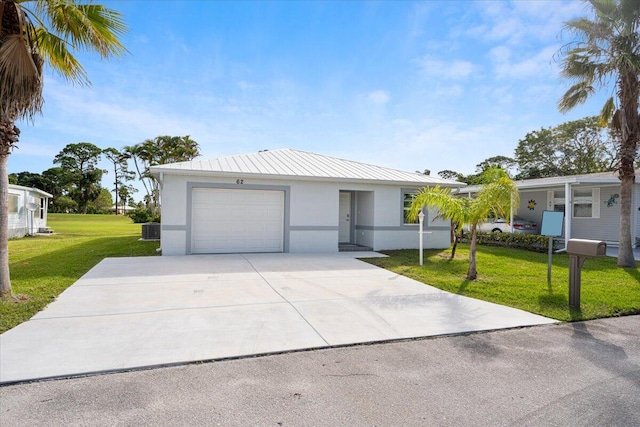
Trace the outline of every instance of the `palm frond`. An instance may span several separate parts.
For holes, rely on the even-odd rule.
[[[25,115],[30,118],[41,110],[43,104],[42,93],[42,59],[37,55],[32,53],[23,36],[19,34],[7,35],[0,46],[0,112],[3,118],[14,120]]]
[[[601,110],[600,114],[598,118],[598,124],[602,127],[606,127],[610,123],[617,108],[613,97],[610,97],[605,103]]]
[[[88,84],[89,82],[86,71],[68,48],[69,46],[65,40],[50,32],[46,28],[40,27],[36,29],[36,36],[39,48],[47,62],[51,65],[53,70],[68,80],[75,84]]]
[[[76,50],[93,50],[99,53],[103,58],[111,56],[119,56],[127,52],[117,37],[123,35],[127,29],[121,14],[98,4],[78,4],[61,0],[49,2],[46,12],[53,30],[71,43]]]
[[[507,218],[510,218],[511,206],[519,206],[519,194],[514,182],[509,177],[502,177],[491,183],[485,185],[478,193],[476,200],[474,215],[478,222],[484,221],[490,214]]]
[[[417,220],[419,212],[425,207],[438,209],[437,215],[439,215],[445,219],[453,219],[457,214],[459,204],[456,198],[451,193],[451,189],[444,187],[437,186],[433,187],[426,187],[418,191],[413,198],[412,204],[408,213],[408,220],[413,221]]]
[[[561,112],[566,112],[570,110],[576,106],[583,103],[595,92],[595,88],[587,82],[578,82],[571,87],[567,91],[561,98],[558,103],[558,107]]]

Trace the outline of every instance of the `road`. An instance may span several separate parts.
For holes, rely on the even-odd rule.
[[[221,426],[322,426],[337,425],[376,426],[399,425],[409,426],[584,425],[627,426],[640,425],[640,315],[628,317],[399,342],[299,352],[80,378],[14,385],[0,388],[0,426],[160,425]]]

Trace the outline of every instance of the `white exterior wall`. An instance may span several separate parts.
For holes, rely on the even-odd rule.
[[[219,178],[215,177],[171,175],[164,174],[162,189],[162,254],[167,255],[182,255],[190,253],[190,192],[193,187],[211,187],[222,186],[235,189],[286,189],[288,195],[285,199],[285,252],[338,252],[339,191],[354,191],[354,209],[352,213],[354,232],[354,243],[369,246],[376,250],[418,248],[418,226],[403,226],[402,193],[403,189],[398,186],[268,179],[241,178],[243,184],[237,184],[239,178]],[[433,232],[425,237],[425,248],[445,248],[449,246],[449,228],[446,222],[424,228]]]
[[[39,228],[46,228],[47,216],[48,199],[41,194],[28,189],[18,188],[10,185],[8,189],[8,194],[17,196],[17,212],[9,212],[8,219],[8,230],[9,238],[19,238],[29,234],[37,233]],[[28,203],[35,203],[39,206],[45,205],[32,213],[28,211],[26,207]]]

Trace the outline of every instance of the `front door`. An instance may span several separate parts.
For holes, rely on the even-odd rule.
[[[342,190],[339,194],[339,243],[351,243],[351,222],[352,218],[351,207],[351,192],[342,192]]]

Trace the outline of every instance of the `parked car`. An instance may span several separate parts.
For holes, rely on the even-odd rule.
[[[511,232],[511,224],[504,218],[491,218],[488,222],[480,223],[478,226],[478,231],[485,232]],[[534,234],[538,234],[539,230],[536,223],[516,216],[514,216],[513,223],[513,233]]]

